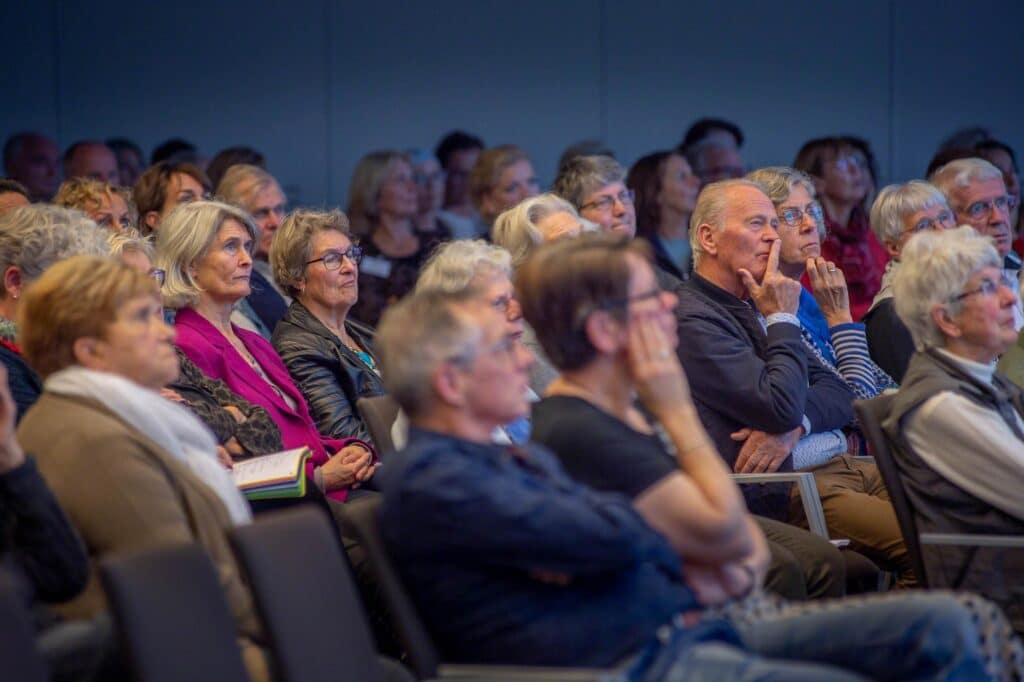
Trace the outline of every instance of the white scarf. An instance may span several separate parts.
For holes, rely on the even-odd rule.
[[[135,429],[164,448],[180,461],[186,464],[201,481],[217,494],[225,506],[234,524],[239,525],[250,522],[252,518],[249,505],[216,455],[216,440],[207,427],[189,410],[119,375],[87,369],[81,366],[73,365],[51,375],[44,383],[45,390],[62,395],[88,398],[98,401]]]

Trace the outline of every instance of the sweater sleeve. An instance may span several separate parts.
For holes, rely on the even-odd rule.
[[[859,399],[868,399],[876,396],[888,388],[895,387],[895,382],[879,367],[872,361],[868,348],[864,325],[859,323],[849,323],[834,326],[829,330],[833,347],[836,353],[838,371]]]

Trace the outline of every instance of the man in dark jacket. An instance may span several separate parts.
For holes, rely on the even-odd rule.
[[[706,429],[727,462],[739,473],[758,473],[813,468],[831,535],[850,539],[854,548],[880,563],[900,571],[903,583],[913,583],[909,560],[891,504],[876,467],[846,456],[847,444],[840,429],[851,423],[853,395],[839,376],[812,357],[804,346],[796,313],[801,285],[778,272],[780,224],[774,207],[760,185],[743,179],[710,184],[700,195],[691,224],[691,239],[695,261],[694,277],[681,289],[679,309],[679,353]],[[782,519],[788,517],[790,505],[772,485],[766,490],[751,488],[746,495],[752,512]]]

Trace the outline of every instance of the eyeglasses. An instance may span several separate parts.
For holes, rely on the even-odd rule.
[[[997,209],[1001,212],[1012,210],[1016,205],[1016,198],[1011,195],[1003,195],[990,200],[977,201],[971,204],[966,210],[967,215],[973,220],[978,220],[986,217],[990,215],[993,208]]]
[[[607,212],[611,210],[617,201],[624,205],[633,203],[635,196],[634,190],[629,189],[625,189],[614,196],[605,196],[580,206],[578,210],[582,211],[593,208],[601,212]]]
[[[979,286],[975,289],[964,292],[952,298],[950,302],[957,302],[974,295],[978,295],[989,296],[997,292],[1002,285],[1013,290],[1014,284],[1009,276],[1004,275],[997,281],[987,279],[983,279]]]
[[[802,209],[794,207],[787,208],[781,211],[779,215],[783,222],[791,227],[797,227],[802,224],[803,220],[805,214],[811,216],[816,223],[820,224],[823,219],[823,210],[821,206],[817,201],[813,201]]]
[[[344,251],[334,250],[328,250],[320,257],[306,262],[306,266],[321,261],[327,270],[338,270],[341,265],[342,259],[347,257],[351,262],[357,265],[361,262],[363,251],[361,247],[353,245]]]
[[[166,276],[165,270],[156,268],[151,268],[146,274],[157,282],[159,287],[163,286],[165,282]]]
[[[908,230],[904,231],[911,234],[915,234],[923,232],[927,230],[945,229],[954,225],[954,217],[950,211],[943,210],[934,218],[924,218]]]

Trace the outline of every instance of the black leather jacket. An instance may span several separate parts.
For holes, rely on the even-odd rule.
[[[285,315],[275,328],[271,341],[307,402],[312,416],[320,433],[333,438],[355,437],[372,443],[368,431],[356,408],[358,398],[382,395],[385,391],[380,377],[306,308],[297,300],[293,300]],[[350,319],[346,321],[346,331],[373,358],[372,329]]]

